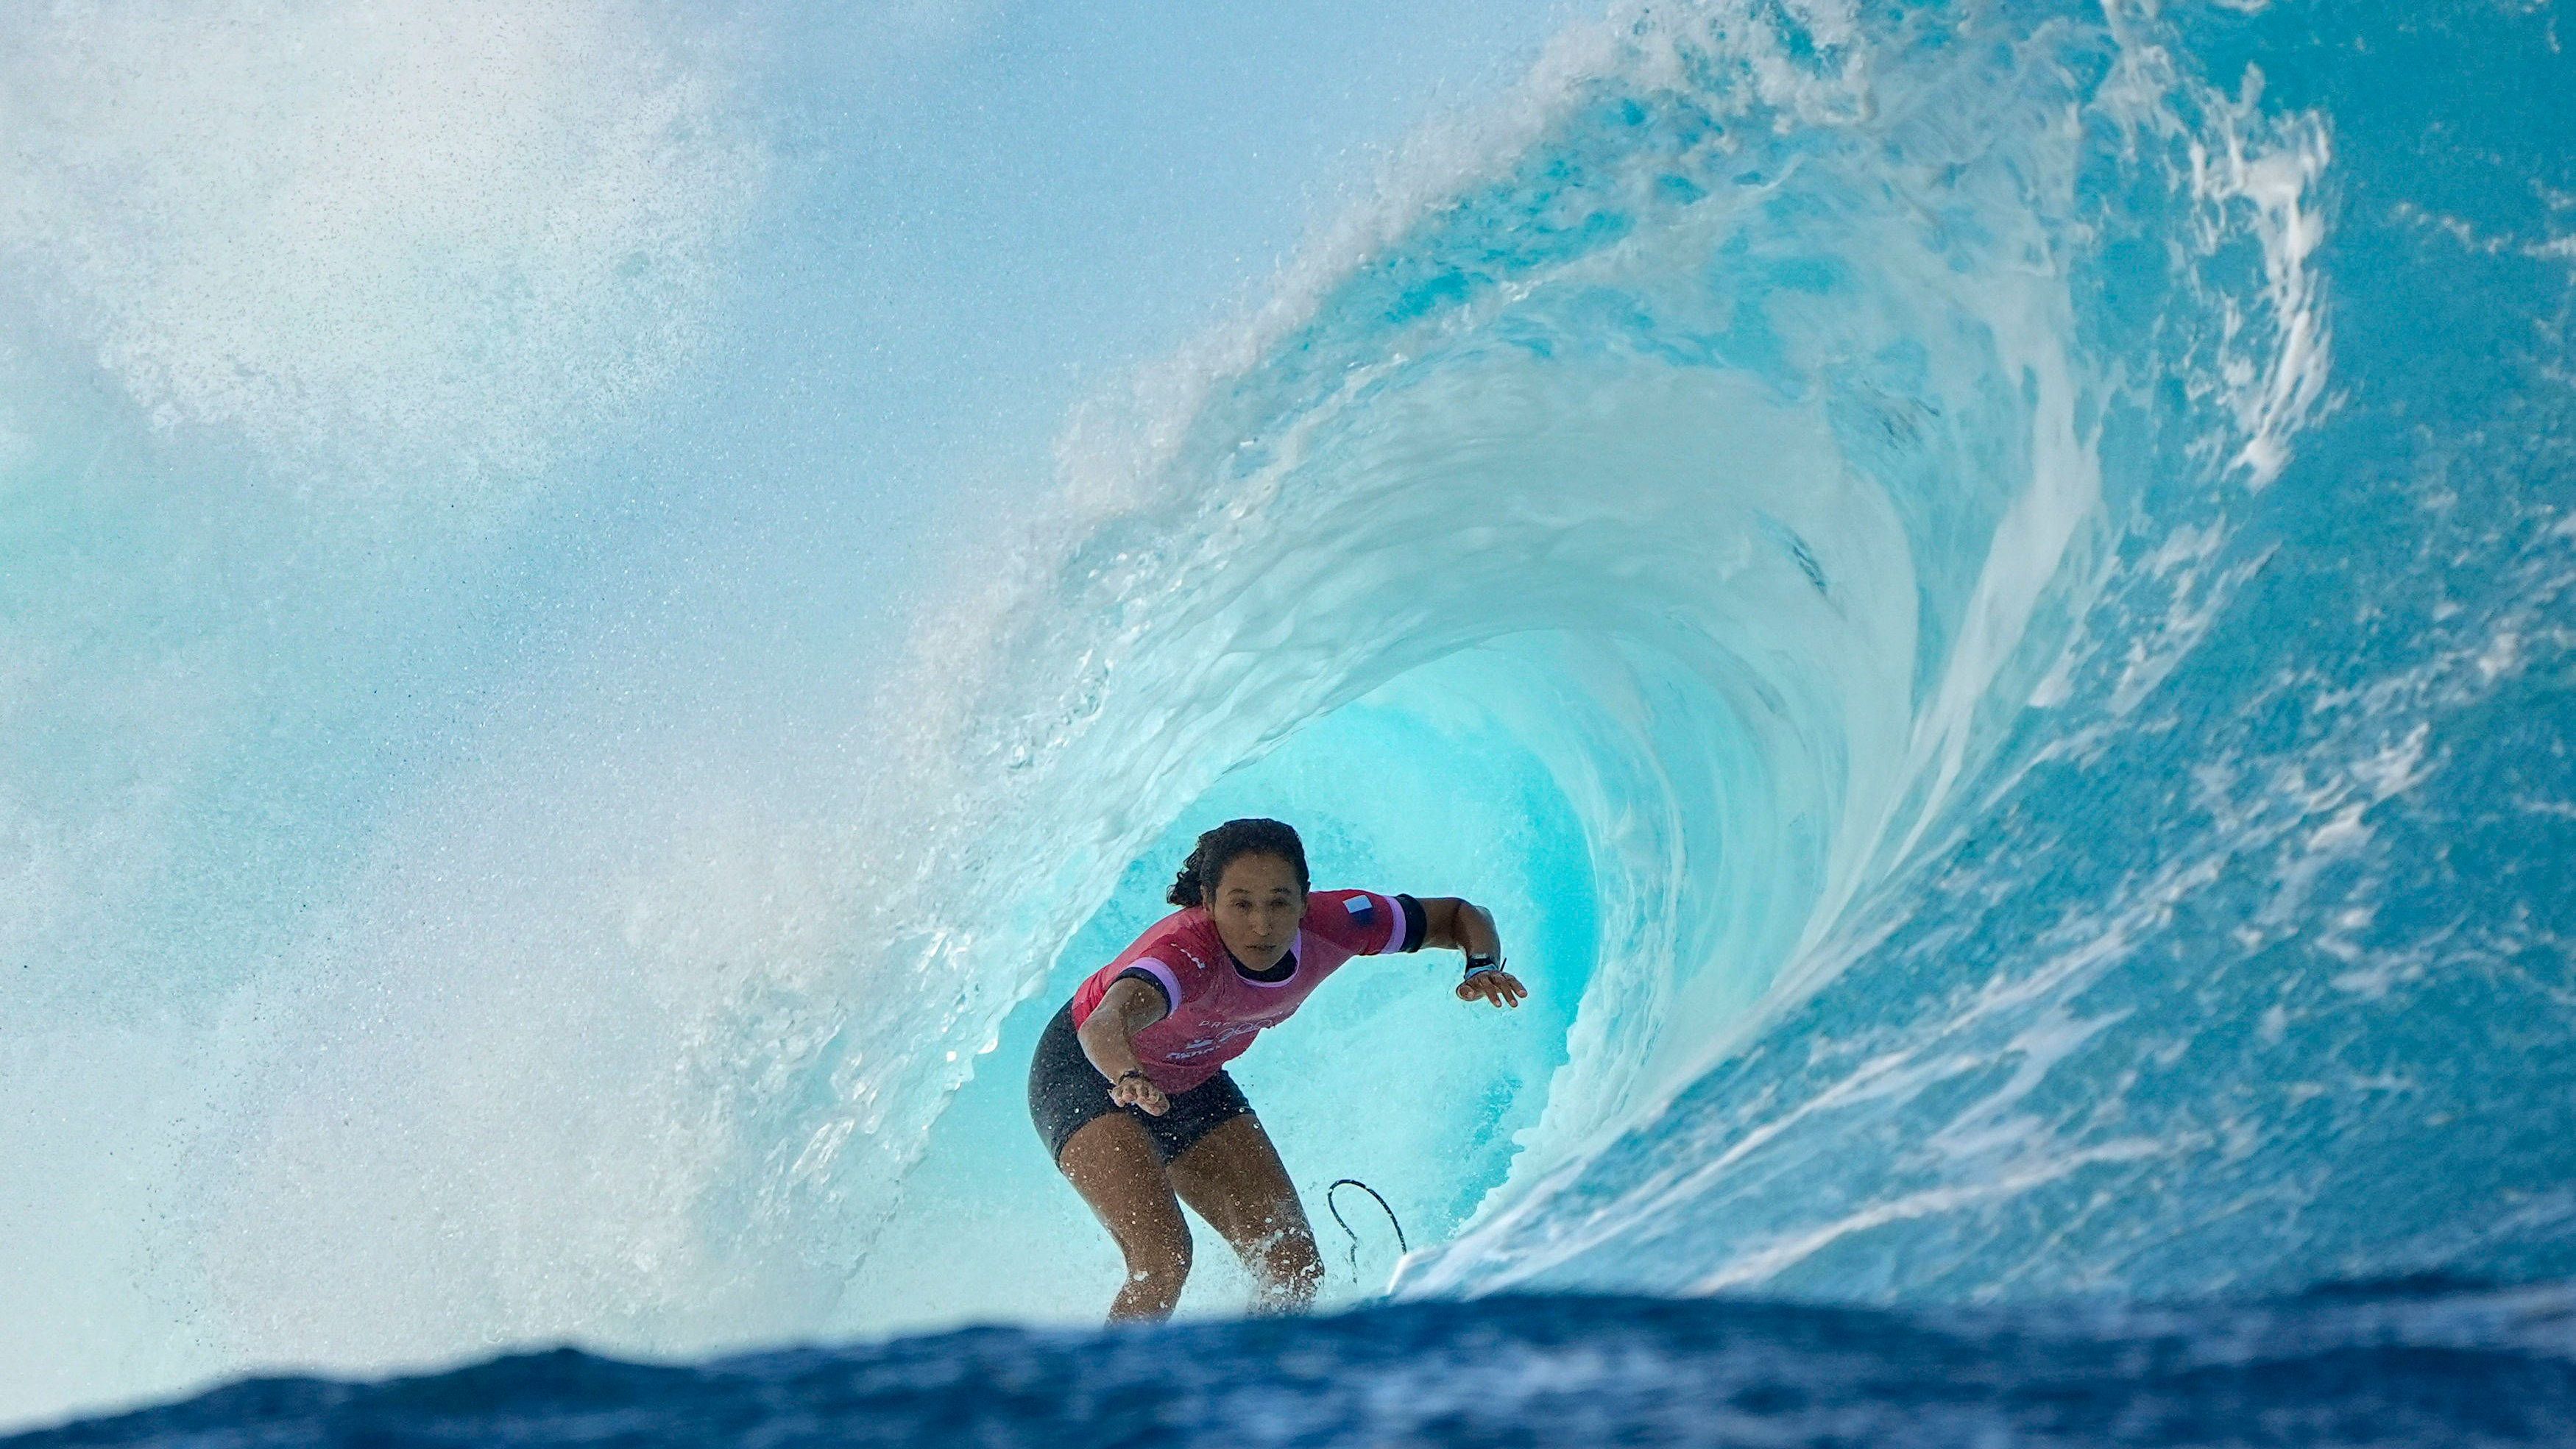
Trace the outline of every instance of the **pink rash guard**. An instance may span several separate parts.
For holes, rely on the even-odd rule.
[[[1225,946],[1206,908],[1185,908],[1158,922],[1077,989],[1070,1007],[1077,1028],[1094,1012],[1112,983],[1127,976],[1146,980],[1162,993],[1170,1014],[1132,1035],[1132,1045],[1145,1076],[1166,1093],[1176,1095],[1203,1084],[1247,1048],[1258,1033],[1292,1015],[1316,986],[1351,957],[1420,949],[1426,917],[1415,898],[1356,890],[1313,891],[1288,955],[1265,977],[1252,976]]]

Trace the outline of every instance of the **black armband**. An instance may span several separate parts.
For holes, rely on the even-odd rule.
[[[1427,935],[1427,915],[1419,900],[1407,894],[1397,894],[1393,898],[1404,917],[1404,935],[1398,951],[1409,953],[1420,950]]]

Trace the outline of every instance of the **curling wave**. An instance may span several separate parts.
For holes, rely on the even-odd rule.
[[[1108,899],[1043,995],[1151,914],[1152,866],[1224,810],[1261,810],[1322,827],[1328,877],[1461,892],[1495,904],[1559,1019],[1471,1031],[1422,999],[1325,1001],[1246,1069],[1288,1099],[1323,1079],[1370,1119],[1281,1103],[1290,1163],[1371,1168],[1434,1239],[1468,1231],[1407,1268],[1407,1292],[1537,1283],[1658,1290],[1770,1281],[1869,1219],[1998,1213],[2066,1181],[2150,1172],[2164,1151],[2143,1141],[2059,1142],[2013,1107],[2096,1030],[2077,1018],[1970,1064],[1819,1060],[1812,1101],[1757,1092],[1722,1129],[1669,1116],[1675,1094],[1742,1073],[1743,1051],[1827,1052],[1831,1036],[1764,1033],[1858,962],[1878,959],[2034,767],[2120,731],[2253,571],[2237,517],[2281,473],[2324,392],[2329,351],[2313,257],[2326,128],[2191,76],[2148,16],[1968,6],[1934,13],[1722,6],[1636,13],[1563,41],[1489,151],[1430,186],[1407,176],[1255,327],[1111,424],[1089,417],[1067,444],[1076,503],[937,650],[945,722],[905,781],[958,806],[920,889],[891,910],[981,926],[928,944],[913,969],[923,1013],[858,1042],[857,1095],[917,1122],[961,1071],[923,1082],[905,1040],[990,1033],[994,1007],[1039,984],[1031,963]],[[1838,1098],[1921,1104],[1981,1082],[1987,1091],[1897,1130],[1974,1142],[1883,1200],[1873,1192],[1808,1228],[1728,1232],[1707,1206],[1764,1174],[1748,1153],[1820,1152]],[[1007,1152],[998,1110],[952,1131],[959,1154]],[[829,1169],[848,1119],[818,1126],[809,1165],[870,1181],[883,1169]],[[914,1235],[898,1257],[950,1266],[971,1254]],[[2092,1263],[2048,1283],[2100,1282]]]

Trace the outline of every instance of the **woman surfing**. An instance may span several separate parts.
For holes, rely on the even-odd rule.
[[[1180,910],[1154,925],[1081,985],[1045,1030],[1032,1061],[1028,1088],[1033,1121],[1057,1165],[1116,1239],[1128,1272],[1109,1314],[1112,1321],[1168,1316],[1190,1270],[1194,1244],[1179,1207],[1184,1201],[1224,1237],[1256,1280],[1261,1309],[1286,1312],[1309,1305],[1323,1276],[1312,1230],[1277,1152],[1225,1066],[1261,1031],[1288,1018],[1324,979],[1353,957],[1434,947],[1467,953],[1458,999],[1516,1008],[1528,992],[1501,964],[1501,946],[1490,912],[1462,900],[1340,890],[1312,893],[1302,843],[1293,828],[1272,819],[1237,819],[1202,834],[1167,897]]]

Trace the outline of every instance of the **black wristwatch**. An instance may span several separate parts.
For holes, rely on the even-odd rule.
[[[1502,963],[1500,957],[1470,953],[1467,957],[1462,981],[1486,972],[1500,970]]]

